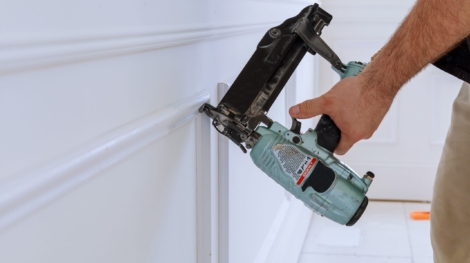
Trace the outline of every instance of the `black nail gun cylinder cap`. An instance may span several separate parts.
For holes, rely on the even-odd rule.
[[[360,218],[364,212],[368,204],[368,199],[366,195],[362,203],[356,212],[350,220],[346,225],[347,226],[353,226]]]

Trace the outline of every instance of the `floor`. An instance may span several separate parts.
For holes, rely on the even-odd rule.
[[[352,227],[341,226],[329,220],[316,215],[313,218],[300,256],[299,263],[422,263],[433,263],[432,252],[429,233],[430,225],[429,220],[412,220],[408,217],[411,211],[429,211],[431,204],[421,203],[383,202],[370,202],[366,211],[360,220]]]

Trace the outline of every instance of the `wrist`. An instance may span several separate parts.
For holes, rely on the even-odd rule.
[[[367,99],[368,103],[391,104],[402,84],[395,79],[389,79],[389,75],[385,75],[381,72],[372,68],[368,69],[368,65],[363,72],[357,76],[358,80],[360,84],[359,86],[361,90],[361,95]]]

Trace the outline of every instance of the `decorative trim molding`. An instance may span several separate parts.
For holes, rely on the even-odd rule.
[[[196,172],[196,212],[197,234],[197,263],[211,263],[214,254],[212,250],[212,230],[213,232],[211,216],[212,218],[212,179],[213,181],[211,170],[211,131],[210,118],[203,114],[201,114],[196,120],[196,152],[197,165]]]
[[[11,36],[0,39],[0,75],[8,74],[37,68],[96,59],[158,49],[192,43],[219,37],[265,30],[279,22],[269,22],[242,24],[229,24],[217,26],[204,25],[200,26],[162,28],[154,29],[128,29],[119,31],[108,29],[99,31],[70,34],[46,34],[38,36]]]
[[[198,107],[209,100],[209,95],[205,93],[198,93],[190,98],[176,103],[103,135],[75,151],[71,152],[63,157],[32,171],[12,177],[12,179],[0,184],[0,233],[8,227],[33,212],[39,209],[90,179],[99,175],[107,169],[121,162],[138,151],[146,147],[193,120],[198,116]]]
[[[229,143],[230,143],[228,138],[218,133],[217,135],[218,139],[218,197],[217,195],[218,203],[218,221],[217,219],[218,227],[218,263],[229,263],[229,191]],[[221,101],[223,97],[226,93],[233,82],[232,80],[230,83],[218,83],[218,101]]]
[[[306,208],[302,202],[295,198],[290,201],[284,200],[269,230],[254,262],[257,263],[297,263],[301,254],[304,241],[308,231],[313,213],[310,209]]]
[[[280,231],[284,220],[288,213],[291,202],[286,199],[284,199],[272,223],[270,228],[267,233],[262,244],[254,261],[254,263],[267,263],[268,257],[274,251],[271,251],[274,243],[278,237]]]

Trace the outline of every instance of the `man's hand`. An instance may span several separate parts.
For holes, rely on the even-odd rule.
[[[303,102],[290,108],[289,112],[292,117],[300,119],[310,118],[322,114],[326,114],[330,116],[341,131],[341,139],[339,144],[335,151],[336,154],[343,155],[357,142],[362,139],[367,139],[371,137],[378,127],[393,102],[393,96],[389,96],[385,94],[377,94],[379,90],[367,87],[365,88],[367,84],[364,75],[361,74],[355,77],[349,77],[337,83],[330,91],[319,97],[309,100]]]
[[[339,82],[328,92],[322,96],[302,103],[291,108],[289,112],[291,116],[299,119],[312,117],[322,114],[326,114],[330,116],[341,131],[341,139],[335,153],[344,155],[358,140],[370,138],[383,119],[399,89],[425,66],[429,63],[436,60],[467,36],[470,35],[470,0],[461,0],[449,1],[443,5],[441,0],[418,0],[412,10],[388,42],[369,65],[357,77],[349,77]]]

